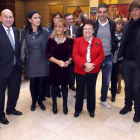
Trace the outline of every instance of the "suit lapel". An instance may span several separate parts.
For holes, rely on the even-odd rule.
[[[7,35],[7,34],[5,30],[2,25],[1,23],[0,26],[0,34],[1,36],[5,41],[8,45],[7,46],[9,47],[14,51],[11,43],[8,36]]]

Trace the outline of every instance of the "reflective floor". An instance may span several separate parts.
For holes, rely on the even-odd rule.
[[[68,107],[69,111],[68,115],[64,115],[62,105],[62,98],[58,99],[58,114],[52,114],[52,102],[51,98],[46,98],[46,101],[44,101],[45,107],[46,105],[46,110],[44,111],[41,110],[37,104],[36,111],[32,112],[30,110],[31,103],[31,99],[29,89],[29,81],[27,80],[22,82],[20,94],[16,109],[23,112],[23,116],[6,115],[6,117],[9,121],[9,125],[4,125],[0,123],[0,140],[140,140],[140,123],[134,123],[133,120],[134,110],[125,115],[120,115],[119,113],[120,109],[124,106],[124,84],[122,80],[122,89],[121,93],[117,95],[116,100],[113,104],[110,100],[110,90],[108,93],[108,97],[107,101],[112,105],[112,109],[107,109],[100,105],[100,100],[101,78],[101,72],[98,77],[96,91],[96,106],[95,117],[91,118],[88,113],[86,107],[86,100],[84,100],[84,107],[82,112],[78,118],[74,118],[74,110],[75,98],[72,96],[76,93],[69,89]]]

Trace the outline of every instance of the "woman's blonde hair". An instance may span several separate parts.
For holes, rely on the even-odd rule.
[[[53,38],[56,36],[55,27],[58,23],[62,23],[62,26],[67,27],[67,25],[66,20],[62,18],[59,19],[54,22],[54,30],[52,35],[50,36]],[[68,32],[68,28],[66,28],[66,31],[64,31],[64,36],[70,38],[71,38],[71,37]]]

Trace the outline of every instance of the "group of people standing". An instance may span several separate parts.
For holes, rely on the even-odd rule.
[[[134,101],[134,106],[135,114],[133,119],[135,123],[140,121],[140,68],[139,53],[140,7],[140,1],[133,1],[129,7],[129,11],[132,17],[130,21],[126,23],[123,19],[118,19],[114,22],[108,18],[108,7],[104,2],[98,6],[98,19],[94,22],[88,19],[88,14],[84,12],[81,13],[78,20],[80,27],[74,26],[73,23],[73,15],[69,13],[66,13],[63,20],[61,13],[57,12],[53,15],[51,25],[45,29],[41,25],[41,18],[39,13],[34,10],[28,11],[26,19],[26,27],[21,32],[21,42],[19,42],[20,38],[20,33],[16,28],[12,27],[14,20],[13,14],[10,10],[6,9],[1,12],[0,37],[0,122],[7,125],[9,122],[6,118],[4,113],[5,93],[6,87],[8,87],[8,98],[6,112],[7,114],[22,115],[22,112],[18,111],[15,109],[19,94],[21,78],[22,65],[24,64],[25,70],[25,74],[30,80],[30,91],[32,99],[31,111],[35,111],[37,102],[42,110],[46,109],[42,101],[44,94],[44,82],[46,81],[46,86],[51,86],[52,106],[52,110],[54,114],[57,114],[57,98],[61,89],[63,100],[63,112],[66,116],[68,112],[68,106],[67,102],[68,96],[68,86],[76,92],[75,110],[74,117],[78,117],[82,111],[85,88],[87,93],[87,107],[90,117],[94,117],[94,114],[96,106],[96,80],[101,68],[102,76],[101,103],[105,108],[110,109],[111,105],[107,103],[107,96],[110,80],[111,82],[111,95],[112,93],[111,101],[114,102],[116,97],[117,89],[118,74],[120,70],[120,66],[122,63],[122,71],[125,84],[125,106],[120,112],[120,114],[125,114],[132,110],[132,101]],[[75,85],[75,76],[76,78],[76,88]]]

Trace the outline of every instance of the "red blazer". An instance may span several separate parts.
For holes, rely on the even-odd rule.
[[[83,35],[82,37],[78,38],[76,38],[74,43],[73,50],[73,59],[75,63],[75,73],[80,73],[78,74],[86,75],[86,72],[83,70],[85,70],[85,66],[82,66],[88,61],[86,60],[87,48],[89,44],[85,39]],[[104,58],[104,55],[102,43],[100,39],[93,37],[91,45],[90,55],[91,59],[91,63],[95,64],[94,67],[94,69],[89,73],[98,73],[100,71],[100,67]]]

